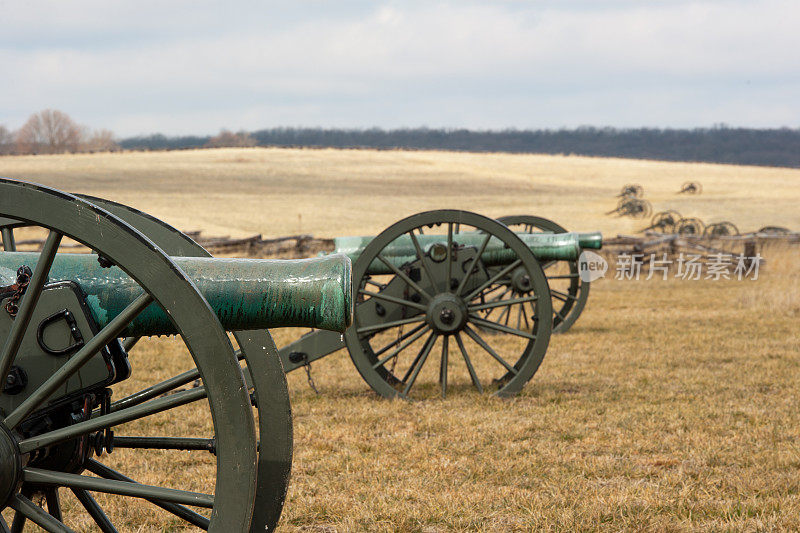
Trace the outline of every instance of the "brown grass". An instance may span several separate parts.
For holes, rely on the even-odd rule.
[[[597,229],[610,233],[637,231],[642,222],[602,216],[617,205],[614,197],[625,183],[640,183],[656,211],[670,209],[711,222],[730,220],[744,230],[754,230],[766,225],[784,225],[800,231],[800,213],[796,203],[800,170],[560,156],[354,150],[326,150],[253,148],[170,152],[87,154],[63,156],[24,156],[0,158],[0,176],[21,178],[65,189],[109,198],[137,207],[185,230],[202,229],[206,234],[244,236],[256,232],[271,236],[310,233],[323,237],[376,232],[402,217],[427,209],[462,208],[493,216],[534,213],[561,221],[574,230]],[[705,192],[698,196],[675,194],[685,180],[701,181]]]
[[[767,262],[758,281],[602,281],[595,283],[586,311],[570,333],[554,337],[541,369],[519,396],[509,401],[475,394],[468,386],[457,387],[448,398],[408,402],[378,400],[360,379],[344,351],[312,365],[319,396],[308,388],[303,371],[289,375],[295,419],[295,458],[292,485],[282,521],[283,531],[617,531],[800,530],[800,420],[796,378],[800,361],[800,290],[797,280],[800,255],[796,247],[765,249]],[[210,234],[262,232],[271,236],[301,231],[324,235],[376,232],[401,216],[423,209],[447,206],[466,207],[492,215],[526,211],[551,216],[568,226],[612,233],[633,231],[640,223],[603,217],[623,183],[639,181],[655,204],[693,215],[731,219],[745,230],[772,223],[800,229],[800,171],[563,157],[355,151],[249,150],[0,159],[0,172],[132,203],[186,229],[201,229]],[[200,486],[209,482],[207,465],[177,451],[146,462],[140,455],[118,451],[111,456],[131,476],[154,482],[167,475]],[[135,351],[133,388],[141,375],[175,372],[181,364],[173,341],[153,340]],[[172,530],[177,525],[145,507],[125,507],[119,499],[106,499],[126,530]],[[162,425],[204,437],[189,416],[173,416],[141,429],[158,433]],[[687,179],[701,180],[706,190],[700,197],[674,196],[673,192]],[[274,337],[281,346],[297,336],[297,330],[275,330]],[[499,336],[496,348],[509,348]],[[432,385],[435,375],[420,378]]]

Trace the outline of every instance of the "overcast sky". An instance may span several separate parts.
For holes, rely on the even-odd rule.
[[[0,0],[0,124],[17,129],[31,113],[46,108],[60,109],[92,128],[109,128],[121,137],[158,132],[169,134],[208,134],[223,128],[253,130],[278,126],[378,127],[558,128],[584,125],[630,127],[694,127],[725,123],[735,126],[800,128],[800,1],[677,0],[436,2],[139,0],[34,1]]]

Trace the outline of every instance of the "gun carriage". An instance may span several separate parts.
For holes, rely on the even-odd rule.
[[[117,531],[116,514],[104,511],[106,494],[131,498],[122,511],[137,513],[138,503],[163,510],[176,528],[190,525],[211,531],[261,531],[273,529],[283,507],[291,459],[291,419],[286,384],[275,346],[265,328],[284,326],[322,327],[342,331],[351,323],[350,261],[340,256],[304,261],[216,260],[177,231],[142,213],[106,201],[83,199],[40,186],[0,178],[0,220],[4,251],[0,253],[0,376],[4,377],[0,402],[0,531],[21,531],[27,519],[49,531],[71,531],[67,524],[88,520],[104,532]],[[139,336],[177,333],[185,346],[186,369],[174,375],[140,374],[136,352],[128,357]],[[140,465],[174,451],[193,451],[188,479],[167,471],[153,476],[159,483],[138,483],[115,467],[114,449]],[[27,226],[43,228],[48,235],[41,253],[15,253],[14,229]],[[93,250],[93,254],[57,254],[63,238],[71,238]],[[61,505],[66,490],[73,493],[78,504]],[[225,329],[234,330],[239,350],[235,351]]]

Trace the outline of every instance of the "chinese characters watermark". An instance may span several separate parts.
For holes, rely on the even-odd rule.
[[[644,279],[649,280],[658,275],[664,280],[668,279],[672,269],[674,278],[685,280],[710,280],[717,281],[723,279],[727,280],[736,279],[740,281],[747,279],[754,280],[758,279],[760,265],[763,259],[760,254],[750,257],[743,254],[714,253],[704,257],[698,254],[687,254],[681,253],[674,259],[669,259],[667,252],[659,255],[654,253],[648,254],[636,253],[632,254],[622,253],[617,258],[614,280],[642,280],[643,269],[647,271]]]

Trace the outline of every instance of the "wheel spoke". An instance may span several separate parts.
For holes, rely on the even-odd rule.
[[[548,281],[549,280],[554,279],[570,279],[579,278],[579,274],[567,274],[563,275],[553,275],[547,276]]]
[[[0,353],[0,382],[4,383],[14,361],[30,321],[32,315],[48,277],[49,272],[63,234],[51,230],[48,235],[33,271],[24,295],[22,297],[16,316]],[[0,396],[2,393],[2,388],[0,388]]]
[[[103,510],[90,493],[82,489],[71,489],[73,493],[89,514],[103,533],[118,533],[116,529]]]
[[[413,372],[417,364],[422,357],[423,352],[426,350],[430,338],[434,336],[436,332],[431,332],[430,336],[424,341],[422,348],[418,352],[416,356],[401,380],[402,383],[406,383],[410,376]]]
[[[534,295],[524,297],[501,300],[494,300],[483,304],[479,304],[468,306],[468,310],[472,312],[486,309],[490,309],[503,306],[511,306],[517,304],[521,304],[538,300],[538,296]]]
[[[373,366],[373,369],[376,369],[395,357],[418,339],[427,332],[430,328],[427,324],[423,324],[416,334],[403,343],[396,349],[392,353],[376,362]]]
[[[113,439],[114,448],[150,449],[192,451],[207,451],[216,455],[216,439],[210,438],[191,438],[169,437],[115,436]]]
[[[486,341],[476,332],[467,325],[464,329],[468,336],[469,336],[480,346],[503,366],[510,372],[514,374],[518,373],[517,369],[510,365],[492,349]]]
[[[384,263],[389,268],[398,276],[421,295],[427,299],[427,300],[431,300],[431,295],[424,290],[405,273],[403,272],[396,266],[381,255],[377,255],[377,259]]]
[[[152,415],[202,399],[206,397],[206,392],[204,388],[198,388],[179,392],[168,396],[148,401],[142,404],[97,417],[52,431],[48,432],[20,441],[18,445],[21,453],[27,453],[40,448],[77,437],[88,433]]]
[[[483,304],[492,304],[498,302],[503,302],[504,296],[513,290],[509,287],[505,287],[505,290],[500,294],[492,298],[488,301],[484,301]],[[487,316],[492,313],[491,307],[485,315]],[[493,289],[485,294],[489,294],[495,290]],[[504,303],[499,303],[500,306],[504,305]],[[503,287],[502,285],[497,287]],[[482,305],[480,304],[474,304],[477,305]]]
[[[33,468],[23,468],[23,480],[28,483],[42,485],[54,485],[88,490],[98,492],[177,503],[207,508],[212,508],[214,504],[214,496],[212,495],[129,482],[99,478]]]
[[[470,320],[478,325],[491,329],[515,335],[533,340],[535,340],[536,336],[528,332],[518,329],[506,326],[490,321],[482,319],[474,315],[470,315]]]
[[[447,241],[446,264],[446,274],[445,285],[444,290],[448,292],[452,290],[450,286],[452,277],[452,257],[453,235],[453,223],[449,221],[448,226]]]
[[[424,312],[427,310],[427,306],[411,301],[381,293],[376,293],[363,289],[359,289],[359,294],[361,294],[376,298],[396,304],[413,308]]]
[[[505,311],[505,319],[504,323],[507,327],[511,316],[511,307],[507,307]]]
[[[196,368],[187,371],[154,385],[148,387],[112,403],[110,407],[110,412],[114,412],[134,406],[167,393],[177,388],[200,379],[200,373]],[[245,372],[244,375],[248,389],[252,388],[251,378],[249,376],[249,372]],[[241,361],[244,357],[240,349],[235,352],[237,360]]]
[[[510,272],[522,263],[522,259],[518,259],[513,262],[501,270],[496,275],[492,276],[480,286],[464,298],[467,301],[471,301],[485,289]]]
[[[63,522],[60,500],[57,487],[52,487],[45,491],[45,497],[49,514],[58,520]]]
[[[487,234],[479,248],[478,252],[471,262],[463,278],[462,278],[458,288],[456,292],[457,295],[461,295],[462,292],[467,282],[471,276],[474,269],[478,261],[481,257],[487,246],[492,237],[492,234]],[[465,299],[470,300],[470,297]]]
[[[575,301],[578,298],[569,294],[558,291],[551,288],[550,291],[552,296],[556,297],[557,298],[562,301],[566,302],[569,300]]]
[[[18,493],[11,501],[9,506],[16,511],[49,532],[54,533],[74,533],[74,531],[36,505],[26,497]]]
[[[438,336],[433,331],[426,341],[425,345],[412,366],[408,371],[412,373],[408,377],[408,372],[403,380],[406,384],[402,394],[407,396],[414,384],[427,358],[433,347]]]
[[[192,369],[144,389],[112,403],[110,407],[110,412],[114,412],[134,406],[156,397],[160,396],[176,388],[187,384],[199,379],[200,375],[198,369]]]
[[[410,237],[416,251],[418,257],[428,278],[429,283],[434,287],[435,279],[430,270],[430,268],[427,262],[424,254],[414,233],[413,229],[408,232]]]
[[[11,252],[16,251],[16,245],[12,229],[8,227],[4,227],[2,230],[2,235],[4,251]]]
[[[443,338],[441,359],[440,364],[440,381],[442,392],[442,398],[446,397],[447,386],[447,382],[448,374],[447,376],[448,366],[448,353],[449,335],[445,335]]]
[[[154,300],[148,293],[143,293],[130,304],[116,317],[112,320],[96,335],[91,339],[61,367],[15,409],[9,414],[5,421],[8,428],[13,429],[26,417],[45,401],[90,358],[115,338],[128,324],[132,320]]]
[[[459,348],[466,365],[472,381],[479,393],[483,393],[483,389],[474,368],[468,355],[462,339],[461,338],[460,333],[456,333],[455,337]]]
[[[384,284],[378,283],[369,279],[365,279],[365,283],[370,284],[380,289],[380,290],[384,290],[387,286]]]
[[[425,320],[425,315],[420,315],[415,317],[389,322],[358,328],[356,330],[357,334],[362,334],[376,332],[407,324],[421,322]]]
[[[13,521],[11,527],[11,533],[22,533],[27,519],[21,512],[15,511]],[[24,491],[23,492],[23,496],[25,496]]]
[[[210,523],[209,519],[198,513],[179,504],[167,502],[159,500],[148,499],[148,501],[201,529],[208,530]],[[91,472],[103,478],[119,481],[127,482],[136,484],[137,482],[97,461],[92,459],[87,462],[87,469]]]
[[[420,323],[416,327],[405,333],[379,350],[375,352],[375,356],[379,356],[391,348],[397,346],[404,340],[426,326],[426,323]]]
[[[509,314],[510,307],[506,307],[501,313],[497,320],[498,323],[503,320],[504,317],[506,317],[506,324],[508,320],[507,317]]]

